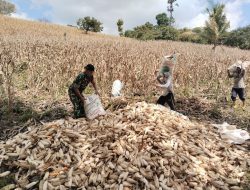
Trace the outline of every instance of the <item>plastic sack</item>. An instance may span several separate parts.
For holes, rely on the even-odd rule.
[[[112,87],[112,92],[111,92],[114,97],[122,96],[121,95],[121,91],[123,87],[123,85],[121,81],[119,80],[115,80]]]
[[[84,106],[85,111],[86,115],[87,118],[91,120],[92,120],[98,117],[98,116],[105,115],[106,113],[106,112],[103,107],[101,103],[101,101],[98,95],[92,95],[88,96],[85,96],[86,98]]]
[[[237,67],[239,67],[245,70],[250,66],[250,61],[247,61],[243,62],[239,60],[238,61],[229,67],[228,66],[228,70],[232,73],[236,72]]]
[[[237,129],[235,125],[229,125],[229,124],[225,122],[222,124],[215,124],[212,126],[217,127],[222,139],[226,140],[228,143],[235,144],[242,144],[249,139],[250,139],[249,133],[246,131],[241,129]]]
[[[172,55],[168,55],[163,57],[162,63],[160,71],[161,72],[163,68],[167,68],[165,67],[169,68],[170,73],[172,73],[177,62],[177,58],[179,54],[174,54]]]
[[[243,62],[242,66],[245,70],[246,69],[250,66],[250,61],[245,61],[246,62]]]

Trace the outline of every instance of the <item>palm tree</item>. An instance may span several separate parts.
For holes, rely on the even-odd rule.
[[[124,21],[121,19],[120,18],[117,22],[118,31],[120,36],[123,36],[124,34],[123,29]]]
[[[227,20],[225,12],[224,13],[225,5],[223,4],[216,4],[211,10],[207,9],[208,15],[209,13],[209,18],[207,22],[206,20],[205,32],[205,36],[209,42],[213,44],[214,45],[213,49],[215,49],[217,45],[221,43],[221,41],[225,35],[227,31],[230,27],[230,22],[228,21]]]

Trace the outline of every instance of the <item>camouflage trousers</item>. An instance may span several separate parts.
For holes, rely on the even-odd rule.
[[[86,117],[85,111],[84,109],[84,105],[82,101],[77,96],[73,90],[69,89],[68,92],[69,96],[74,108],[74,116],[75,118],[79,118]]]

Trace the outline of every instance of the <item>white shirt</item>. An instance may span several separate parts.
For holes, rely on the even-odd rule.
[[[165,96],[169,93],[172,92],[173,92],[173,86],[172,77],[169,73],[165,73],[158,76],[159,77],[163,77],[163,84],[157,85],[163,89],[163,91],[162,95]]]

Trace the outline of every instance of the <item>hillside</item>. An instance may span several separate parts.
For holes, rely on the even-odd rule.
[[[178,63],[175,68],[174,81],[177,111],[189,117],[192,121],[187,125],[203,126],[202,129],[208,128],[212,135],[217,135],[214,141],[212,136],[209,140],[216,144],[219,140],[218,134],[211,128],[211,123],[221,123],[225,121],[245,129],[250,129],[250,110],[248,105],[245,112],[240,108],[232,110],[230,104],[230,94],[232,82],[227,76],[227,67],[239,59],[250,59],[250,51],[245,51],[234,48],[220,47],[213,51],[212,46],[168,41],[140,41],[124,38],[92,33],[87,35],[83,32],[75,28],[16,19],[0,16],[0,60],[1,64],[0,83],[0,126],[2,127],[1,140],[15,141],[14,136],[23,132],[32,136],[34,128],[44,130],[44,123],[62,118],[71,123],[72,109],[67,92],[68,87],[86,64],[91,63],[95,65],[97,69],[95,76],[101,95],[104,106],[110,113],[121,113],[126,115],[126,106],[138,102],[144,101],[148,103],[154,103],[158,97],[159,92],[155,87],[155,77],[154,73],[161,63],[162,57],[175,51],[179,53]],[[172,178],[178,181],[176,185],[171,183],[173,188],[196,184],[202,175],[202,183],[208,182],[204,187],[211,187],[211,189],[219,189],[226,180],[237,177],[235,173],[229,174],[231,170],[223,166],[221,175],[213,181],[206,174],[199,174],[197,178],[190,174],[196,181],[190,181],[185,179],[188,184],[181,184],[181,179],[186,173],[171,174]],[[248,157],[249,145],[241,146],[228,145],[227,150],[229,155],[232,151],[234,156],[230,163],[235,167],[239,167],[239,171],[244,171],[244,176],[238,176],[235,189],[240,185],[242,187],[248,185],[246,168],[250,165],[243,160],[237,161],[237,154]],[[123,81],[125,85],[123,92],[125,100],[116,102],[110,99],[110,93],[113,81],[117,79]],[[223,164],[225,165],[230,156],[221,154],[224,150],[213,147],[209,147],[210,152],[216,149],[219,158],[224,160]],[[217,156],[212,156],[202,150],[205,157],[212,165],[216,163]],[[10,155],[15,152],[2,141],[0,147],[5,148]],[[84,127],[89,121],[79,120],[79,126]],[[40,176],[30,181],[39,180],[45,173],[38,172]],[[8,166],[10,161],[8,155],[3,156]],[[150,122],[155,117],[151,115],[147,118]],[[250,84],[249,76],[247,74],[246,83]],[[175,125],[179,119],[177,115],[174,119]],[[92,89],[88,88],[85,93],[91,93]],[[13,108],[13,113],[8,113],[9,108]],[[206,164],[206,170],[210,171],[210,166]],[[70,164],[67,168],[67,172],[71,171]],[[61,124],[55,127],[62,128]],[[166,176],[159,182],[162,183]],[[139,183],[140,187],[146,187]],[[226,187],[230,189],[232,184]],[[248,85],[246,91],[250,90]],[[31,150],[37,152],[36,148]],[[164,115],[168,119],[169,115]],[[173,132],[178,134],[178,130]],[[189,138],[193,135],[189,133]],[[191,147],[190,152],[194,151]],[[23,172],[28,171],[24,168]],[[27,185],[27,179],[24,184]]]
[[[142,99],[154,102],[158,91],[155,87],[155,79],[154,72],[159,66],[164,55],[177,51],[181,54],[174,72],[175,92],[179,104],[186,102],[185,105],[180,105],[181,111],[186,114],[191,112],[193,116],[206,116],[214,113],[199,114],[200,111],[209,111],[211,108],[221,120],[226,119],[221,116],[220,112],[231,106],[225,101],[230,99],[230,94],[232,82],[227,76],[226,71],[229,65],[242,58],[250,59],[250,52],[241,50],[234,48],[218,47],[215,52],[211,50],[211,46],[177,42],[165,41],[149,41],[145,42],[124,38],[116,37],[100,34],[87,34],[75,28],[57,25],[28,21],[0,16],[0,29],[1,61],[3,66],[9,61],[13,65],[8,69],[14,68],[12,80],[14,93],[10,96],[19,102],[18,106],[31,107],[36,110],[30,110],[28,116],[25,116],[23,120],[27,120],[34,112],[41,112],[43,106],[33,106],[33,104],[39,104],[43,101],[53,105],[54,100],[68,100],[67,93],[67,89],[70,84],[78,73],[82,71],[84,66],[88,63],[94,64],[97,68],[96,79],[104,99],[109,96],[113,80],[119,79],[125,82],[124,95],[131,98],[138,94]],[[239,110],[240,114],[235,113],[240,119],[237,119],[225,116],[227,120],[236,124],[239,122],[245,127],[249,127],[246,120],[240,117],[243,115],[248,115],[248,112],[243,112]],[[2,78],[1,96],[6,97],[8,85],[6,76],[10,76],[5,73]],[[248,76],[246,79],[248,85],[250,81]],[[212,102],[213,106],[205,104]],[[199,109],[191,109],[197,107],[198,105]],[[66,39],[63,37],[66,32]],[[235,115],[230,112],[229,115]]]

